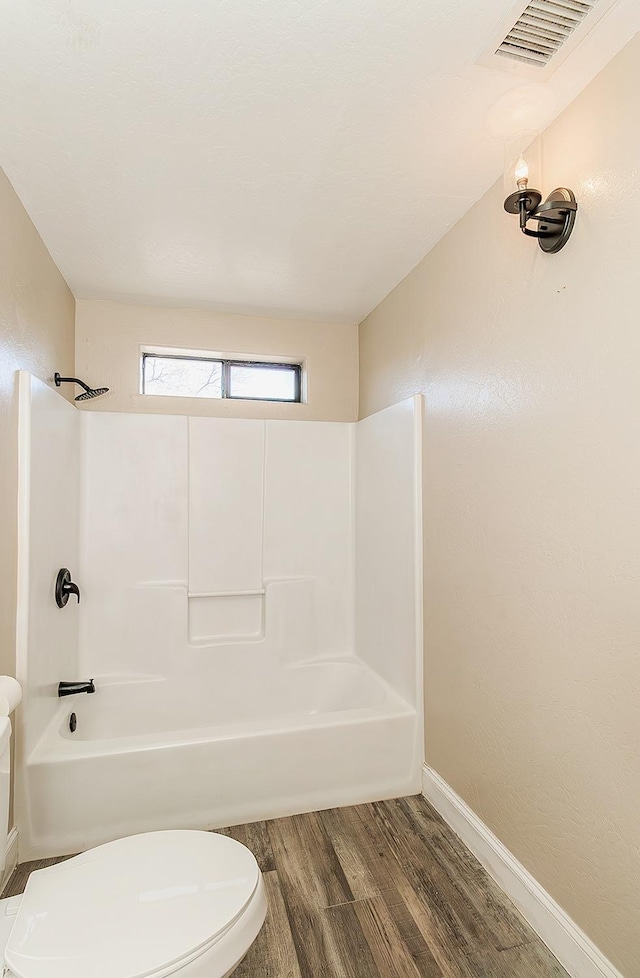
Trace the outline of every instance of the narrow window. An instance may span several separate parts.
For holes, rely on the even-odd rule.
[[[189,356],[142,353],[142,394],[195,397],[244,399],[289,402],[301,402],[301,364],[263,362],[254,360],[235,360]]]

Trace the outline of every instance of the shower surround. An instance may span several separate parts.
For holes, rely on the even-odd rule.
[[[24,613],[17,660],[26,698],[19,722],[18,822],[21,860],[73,851],[138,831],[174,827],[209,827],[404,794],[418,790],[422,757],[419,406],[414,398],[357,424],[243,420],[81,412],[27,374],[21,376],[21,603]],[[81,603],[58,610],[53,603],[53,581],[60,566],[69,566],[81,590]],[[94,678],[97,693],[56,699],[57,681]],[[59,441],[66,445],[66,466],[56,463]],[[71,711],[77,715],[77,730],[68,730]],[[71,496],[62,518],[58,514],[60,501]]]

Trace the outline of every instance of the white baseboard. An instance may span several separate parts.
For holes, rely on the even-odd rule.
[[[424,764],[422,778],[422,793],[445,820],[506,894],[572,978],[623,978],[620,972],[615,968],[586,935],[468,806],[434,770]]]
[[[5,867],[0,876],[0,894],[2,893],[10,877],[18,864],[18,831],[16,827],[13,827],[7,838],[5,863]]]

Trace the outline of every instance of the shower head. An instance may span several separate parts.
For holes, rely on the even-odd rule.
[[[61,377],[57,371],[54,375],[54,380],[56,387],[60,387],[62,383],[69,382],[77,384],[84,388],[84,392],[75,397],[75,401],[84,401],[101,395],[109,391],[108,387],[93,389],[78,378],[68,377]]]
[[[77,401],[84,401],[101,395],[109,391],[109,387],[102,387],[104,388],[93,389],[89,389],[83,393],[76,396],[75,399]]]

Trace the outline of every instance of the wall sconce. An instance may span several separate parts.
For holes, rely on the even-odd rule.
[[[573,229],[578,204],[572,191],[566,188],[558,188],[552,191],[543,203],[540,191],[529,186],[540,176],[540,142],[537,131],[529,130],[519,133],[507,142],[505,149],[505,187],[507,195],[503,206],[508,213],[519,215],[519,225],[523,234],[537,238],[540,248],[551,255],[561,250],[569,239]],[[536,230],[528,227],[529,221],[539,222]]]

